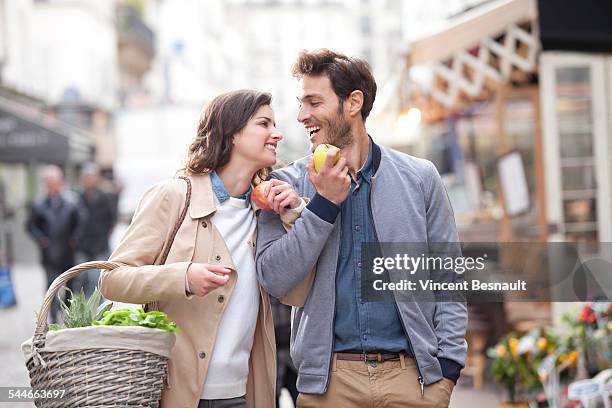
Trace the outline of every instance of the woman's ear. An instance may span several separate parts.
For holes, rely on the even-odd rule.
[[[356,90],[351,93],[347,99],[349,103],[349,115],[352,116],[361,115],[361,110],[363,106],[364,98],[363,92],[359,90]]]

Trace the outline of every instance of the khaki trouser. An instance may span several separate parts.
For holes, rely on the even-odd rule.
[[[329,385],[326,393],[321,395],[300,393],[297,402],[297,408],[330,408],[347,407],[380,408],[447,408],[449,404],[453,385],[452,381],[445,379],[425,387],[422,397],[415,360],[402,354],[399,361],[372,362],[337,360],[334,353]]]

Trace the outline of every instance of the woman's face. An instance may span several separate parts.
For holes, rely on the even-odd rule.
[[[279,141],[282,140],[282,136],[275,126],[274,112],[269,105],[263,105],[252,116],[245,127],[239,133],[234,136],[232,154],[232,160],[239,160],[246,166],[252,166],[258,170],[262,168],[273,166],[276,162],[276,148]]]

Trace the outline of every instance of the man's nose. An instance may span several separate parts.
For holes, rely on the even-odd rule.
[[[305,122],[306,120],[310,118],[310,114],[307,110],[302,107],[301,107],[298,112],[297,120],[301,123]]]

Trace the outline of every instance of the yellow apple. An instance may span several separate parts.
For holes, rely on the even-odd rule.
[[[327,153],[330,148],[334,148],[335,146],[328,144],[319,144],[316,148],[313,154],[314,168],[317,173],[323,168],[326,159]],[[332,166],[336,164],[340,158],[339,152],[333,160]]]

